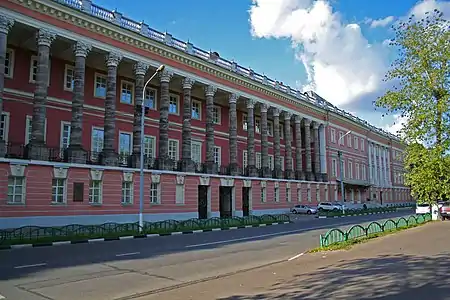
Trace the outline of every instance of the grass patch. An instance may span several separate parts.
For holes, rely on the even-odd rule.
[[[372,234],[358,238],[353,239],[342,242],[334,243],[324,247],[318,247],[307,251],[307,253],[327,252],[341,250],[349,250],[355,245],[359,244],[364,243],[375,238],[376,238],[392,234],[397,232],[427,224],[428,223],[423,223],[419,224],[416,224],[385,231]]]

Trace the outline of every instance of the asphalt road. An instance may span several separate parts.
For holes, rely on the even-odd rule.
[[[50,299],[64,300],[81,299],[105,300],[118,299],[137,299],[142,296],[151,295],[158,291],[172,289],[206,279],[266,265],[290,258],[318,245],[318,236],[333,227],[346,227],[371,221],[410,215],[413,211],[402,211],[389,214],[327,219],[317,219],[309,216],[297,217],[294,223],[273,226],[183,235],[117,241],[35,248],[28,248],[0,251],[0,294],[7,299],[35,300]]]

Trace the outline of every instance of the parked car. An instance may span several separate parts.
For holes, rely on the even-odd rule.
[[[440,214],[442,220],[450,220],[450,202],[447,202],[443,203],[439,210],[439,214]]]
[[[431,212],[431,208],[430,208],[429,204],[417,204],[416,207],[416,214],[424,214],[429,213]]]
[[[343,207],[339,204],[333,204],[329,202],[321,202],[320,204],[319,202],[318,208],[317,206],[318,211],[335,211],[343,209],[341,208]]]
[[[315,214],[317,213],[317,209],[313,207],[305,205],[297,205],[292,208],[291,209],[291,213],[298,214]]]

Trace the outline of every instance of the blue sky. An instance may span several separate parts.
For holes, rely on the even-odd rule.
[[[312,89],[332,103],[364,118],[375,125],[394,131],[395,116],[382,119],[379,112],[374,111],[372,101],[386,89],[381,83],[381,79],[395,53],[384,42],[392,36],[390,24],[414,11],[417,15],[434,8],[450,11],[450,2],[434,0],[379,0],[375,1],[335,0],[229,0],[225,1],[209,0],[175,0],[163,1],[135,0],[131,6],[129,0],[94,0],[93,2],[109,9],[116,9],[124,15],[135,20],[143,20],[151,27],[162,32],[168,32],[178,39],[191,41],[194,45],[203,49],[217,51],[223,58],[235,60],[240,64],[297,88],[308,90]]]

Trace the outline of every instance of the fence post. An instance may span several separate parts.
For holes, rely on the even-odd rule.
[[[321,233],[319,237],[320,243],[320,247],[323,247],[323,237]]]

